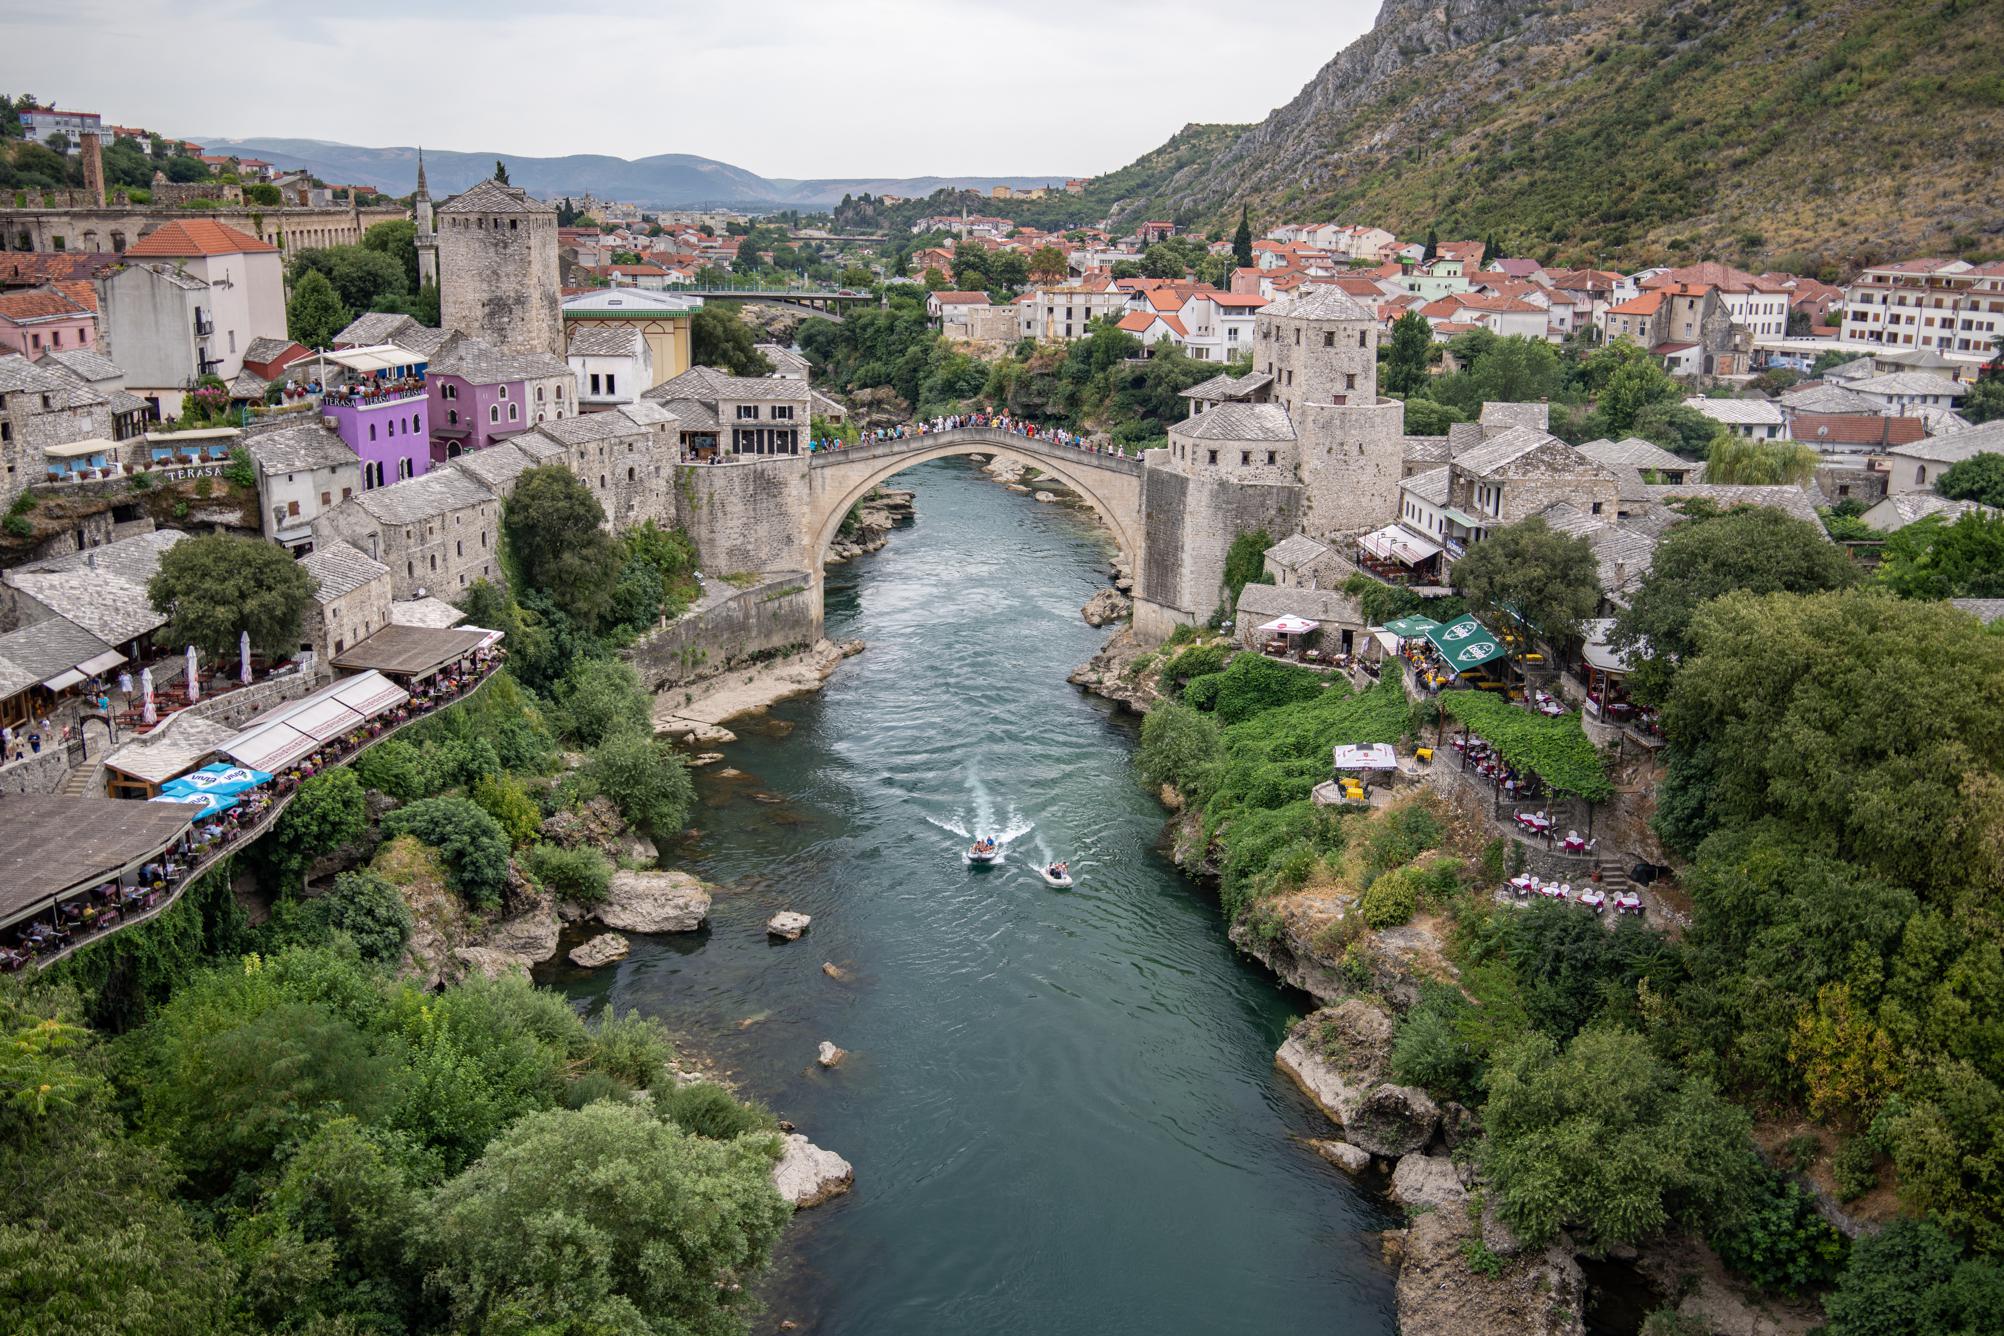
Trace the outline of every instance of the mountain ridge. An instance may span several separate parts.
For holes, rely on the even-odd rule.
[[[744,206],[823,208],[838,203],[844,193],[927,195],[940,188],[988,190],[999,183],[1018,188],[1063,183],[1065,175],[784,178],[769,178],[725,162],[690,154],[659,154],[631,160],[608,155],[523,156],[504,151],[424,150],[428,185],[437,197],[462,190],[491,175],[497,158],[507,163],[511,182],[541,196],[590,195],[665,209],[731,205]],[[414,146],[367,147],[317,139],[274,137],[219,137],[201,140],[208,150],[256,154],[286,168],[303,168],[328,181],[372,185],[399,195],[414,189],[418,149]]]

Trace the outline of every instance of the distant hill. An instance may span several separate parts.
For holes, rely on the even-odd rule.
[[[943,187],[986,191],[999,183],[1021,188],[1063,181],[1065,176],[770,179],[729,164],[689,154],[662,154],[631,161],[607,155],[521,156],[502,151],[466,152],[426,148],[427,183],[436,197],[462,190],[491,175],[497,158],[506,162],[511,182],[541,196],[588,195],[660,208],[714,206],[827,208],[849,193],[925,195]],[[303,168],[330,182],[367,184],[400,196],[415,188],[416,147],[362,147],[311,139],[255,138],[203,138],[208,150],[252,154],[289,168]]]
[[[2004,250],[2004,66],[2004,5],[1994,0],[1385,0],[1374,29],[1335,57],[1292,101],[1205,154],[1190,154],[1188,140],[1218,127],[1191,127],[1125,172],[1139,188],[1117,202],[1117,222],[1170,216],[1185,224],[1229,228],[1245,201],[1260,228],[1291,220],[1377,223],[1412,238],[1437,227],[1442,238],[1497,236],[1507,250],[1560,260],[1640,263],[1713,254],[1758,268],[1802,258],[1842,265],[1907,253]]]

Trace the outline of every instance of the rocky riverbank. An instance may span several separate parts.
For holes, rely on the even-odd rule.
[[[909,523],[914,516],[914,493],[909,490],[877,488],[854,511],[854,528],[845,523],[824,561],[824,566],[838,565],[862,555],[880,550],[887,544],[891,531],[900,524]]]
[[[862,641],[854,640],[839,644],[824,639],[807,648],[664,692],[656,698],[652,725],[657,736],[704,745],[735,741],[736,735],[724,726],[726,721],[761,712],[776,703],[818,690],[841,662],[865,649]]]

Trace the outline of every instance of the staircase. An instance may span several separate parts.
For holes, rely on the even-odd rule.
[[[1603,856],[1596,860],[1601,889],[1610,897],[1632,890],[1632,884],[1626,866],[1620,859]]]
[[[79,797],[88,796],[101,796],[103,791],[102,762],[88,762],[72,769],[56,792],[63,796]]]

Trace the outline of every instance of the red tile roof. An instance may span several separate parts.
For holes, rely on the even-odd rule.
[[[278,247],[222,223],[207,218],[171,221],[149,233],[127,249],[125,255],[132,258],[179,258],[233,254],[278,253]]]
[[[1881,445],[1889,447],[1911,444],[1927,435],[1922,419],[1903,417],[1883,417],[1876,414],[1833,414],[1797,413],[1791,420],[1790,435],[1794,440],[1811,444]]]
[[[51,287],[44,287],[0,293],[0,319],[19,322],[83,315],[90,313],[63,292]]]
[[[951,291],[939,291],[931,294],[942,305],[961,304],[965,305],[978,304],[989,304],[990,298],[986,292]]]

